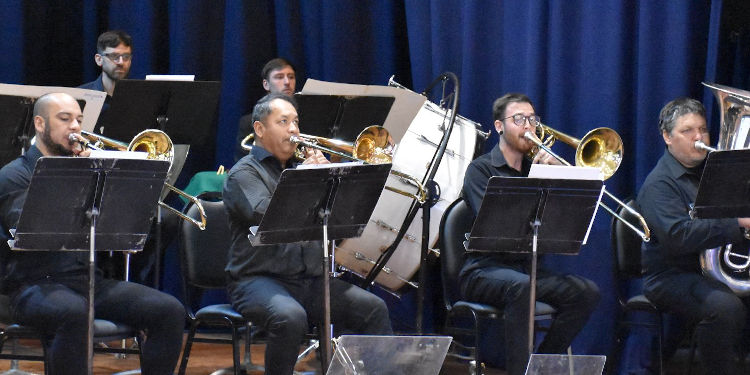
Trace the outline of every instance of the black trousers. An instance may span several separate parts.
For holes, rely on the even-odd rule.
[[[65,374],[78,375],[87,373],[88,282],[86,274],[50,278],[20,287],[11,297],[11,306],[14,318],[18,323],[34,327],[51,337],[48,348],[51,375]],[[141,367],[143,375],[163,375],[172,374],[180,354],[185,318],[184,306],[172,296],[139,284],[97,277],[95,284],[95,317],[129,325],[146,333],[146,340],[142,344],[142,360]]]
[[[530,289],[529,276],[522,265],[510,265],[505,267],[497,266],[476,269],[461,280],[461,292],[464,299],[491,305],[503,310],[505,315],[505,328],[504,337],[506,352],[506,369],[509,375],[524,375],[528,358],[528,324]],[[548,332],[536,351],[545,354],[564,353],[577,334],[581,330],[596,307],[600,298],[598,286],[593,282],[577,275],[560,274],[540,269],[537,273],[536,300],[546,303],[556,308],[558,312]]]
[[[688,272],[677,270],[670,270],[657,275],[648,277],[644,285],[644,295],[658,308],[666,312],[673,312],[685,320],[689,326],[695,325],[696,342],[703,366],[707,374],[740,374],[742,369],[740,359],[743,352],[740,347],[747,316],[747,308],[744,301],[735,295],[726,285],[695,272]]]
[[[308,331],[310,324],[319,324],[322,320],[322,304],[323,298],[322,277],[294,280],[282,280],[261,276],[253,277],[230,283],[228,288],[233,307],[245,317],[266,330],[269,334],[265,357],[265,366],[266,374],[292,375],[301,340]],[[336,334],[349,333],[380,335],[388,335],[392,333],[387,307],[383,300],[371,293],[339,279],[331,279],[330,284],[331,306],[331,320]]]

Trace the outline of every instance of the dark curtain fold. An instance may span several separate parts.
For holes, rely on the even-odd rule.
[[[665,148],[657,131],[658,111],[667,101],[682,95],[704,100],[710,111],[715,105],[700,84],[704,79],[750,90],[750,33],[745,30],[723,31],[722,1],[522,0],[496,1],[427,0],[384,1],[300,0],[255,1],[233,0],[91,0],[77,1],[11,0],[0,3],[4,21],[0,25],[0,81],[7,83],[73,86],[95,79],[99,72],[93,60],[97,35],[106,29],[124,29],[133,36],[135,48],[131,78],[142,79],[147,74],[196,74],[196,79],[222,81],[221,102],[215,126],[216,153],[200,155],[209,165],[231,166],[237,122],[263,94],[260,71],[265,61],[283,55],[297,67],[297,90],[301,90],[307,77],[327,81],[384,85],[392,74],[401,83],[420,92],[441,72],[452,71],[461,79],[461,114],[482,124],[485,130],[492,130],[491,103],[505,92],[524,92],[531,97],[544,123],[577,138],[602,125],[618,131],[625,145],[624,160],[616,176],[606,182],[607,189],[622,198],[634,194]],[[611,287],[609,235],[609,215],[600,211],[588,242],[577,257],[553,257],[557,268],[589,276],[600,285],[604,298],[598,311],[573,346],[577,353],[606,354],[610,344],[615,307]],[[553,149],[572,161],[573,148],[556,144]],[[488,150],[498,142],[495,133],[483,147]]]

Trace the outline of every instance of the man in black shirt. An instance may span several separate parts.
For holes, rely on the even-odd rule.
[[[747,310],[745,303],[724,284],[702,275],[698,256],[702,251],[732,243],[745,250],[748,245],[743,239],[742,228],[750,228],[750,218],[706,219],[691,219],[689,213],[695,199],[707,152],[693,147],[697,140],[710,144],[703,105],[694,99],[680,98],[668,103],[660,112],[659,130],[666,145],[666,150],[654,169],[647,177],[636,199],[651,231],[651,241],[643,244],[643,264],[646,275],[644,290],[646,297],[661,310],[674,312],[696,326],[697,345],[706,373],[721,374],[741,374],[738,347],[745,323]]]
[[[459,276],[462,299],[493,305],[503,310],[505,315],[506,369],[510,375],[524,374],[529,355],[528,351],[529,279],[530,258],[527,254],[509,253],[469,253]],[[511,93],[498,98],[493,105],[494,126],[500,135],[499,144],[489,153],[474,160],[467,169],[462,194],[476,216],[489,180],[492,176],[527,177],[532,163],[559,164],[552,156],[542,151],[537,154],[534,161],[526,156],[535,144],[523,137],[526,132],[534,133],[535,127],[540,124],[530,99],[526,95]],[[536,350],[540,353],[563,353],[583,327],[598,303],[599,291],[595,283],[579,276],[540,269],[538,273],[536,296],[538,300],[549,304],[557,309],[558,314],[544,340]]]
[[[258,224],[265,214],[283,169],[295,167],[294,156],[296,145],[289,140],[290,136],[299,134],[296,106],[292,98],[282,94],[268,94],[256,104],[253,113],[253,125],[256,136],[256,142],[249,155],[242,158],[229,172],[223,193],[233,239],[229,260],[226,270],[230,279],[228,290],[233,307],[244,316],[267,330],[269,335],[265,358],[266,374],[292,375],[300,343],[311,322],[318,323],[322,321],[322,243],[318,241],[261,246],[252,246],[248,239],[248,227]],[[392,334],[387,307],[380,298],[362,289],[338,279],[330,279],[331,319],[336,331],[351,331],[364,334]],[[304,163],[322,164],[328,162],[319,150],[309,151]]]
[[[37,328],[51,337],[47,351],[50,366],[49,373],[78,375],[87,373],[88,277],[88,253],[59,251],[28,252],[10,251],[6,243],[10,229],[16,227],[36,161],[43,156],[88,156],[88,152],[67,139],[71,133],[80,133],[81,111],[76,100],[67,94],[53,93],[38,98],[34,107],[34,123],[37,141],[27,153],[0,169],[0,251],[5,261],[4,288],[11,298],[11,308],[15,322]],[[173,297],[142,285],[104,278],[97,273],[95,284],[95,317],[122,323],[146,332],[147,338],[143,343],[141,367],[144,374],[163,375],[172,374],[180,353],[185,315],[183,305]]]
[[[275,93],[293,96],[296,88],[296,71],[293,65],[286,59],[279,57],[271,60],[266,63],[261,71],[262,85],[266,93]],[[242,116],[239,120],[235,146],[235,162],[248,153],[241,146],[242,140],[248,135],[253,132],[253,126],[252,113]]]
[[[97,52],[94,56],[95,63],[103,70],[97,79],[79,86],[81,88],[99,91],[103,91],[107,93],[107,101],[112,95],[116,84],[119,80],[127,78],[131,67],[132,53],[132,38],[126,32],[119,30],[103,32],[97,39]]]

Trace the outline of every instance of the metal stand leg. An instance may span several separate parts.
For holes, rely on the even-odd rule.
[[[533,230],[532,255],[531,259],[530,282],[529,314],[528,330],[529,334],[528,339],[528,350],[529,356],[533,353],[534,349],[535,302],[536,296],[536,283],[537,251],[538,230],[541,223],[537,218],[532,224]]]
[[[89,375],[93,375],[93,355],[94,315],[94,294],[95,272],[95,249],[96,223],[99,213],[98,208],[93,207],[88,213],[91,221],[90,233],[89,266],[88,264],[89,274],[88,309],[87,345],[87,367]]]
[[[330,317],[330,285],[329,287],[330,277],[329,271],[330,265],[330,261],[328,239],[328,232],[327,227],[330,210],[325,210],[328,212],[323,214],[323,290],[324,294],[323,303],[323,309],[324,311],[323,318],[321,353],[321,364],[324,372],[326,371],[332,355],[331,338],[332,340],[332,331]]]

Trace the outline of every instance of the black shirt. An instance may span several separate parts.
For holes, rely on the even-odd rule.
[[[476,216],[484,196],[489,179],[494,176],[513,177],[527,177],[532,163],[530,159],[524,157],[522,161],[522,170],[518,171],[508,165],[498,145],[489,152],[472,161],[467,168],[465,175],[462,195]],[[498,252],[493,254],[483,253],[467,253],[467,258],[461,273],[461,277],[478,268],[501,265],[517,265],[522,262],[527,262],[528,254]]]
[[[295,279],[322,275],[322,243],[318,241],[262,246],[252,246],[248,239],[249,227],[258,225],[266,211],[283,169],[279,160],[260,146],[255,145],[249,154],[241,159],[230,171],[224,185],[223,198],[229,217],[230,228],[232,235],[232,241],[228,264],[225,269],[233,280],[238,280],[244,277],[258,275]]]
[[[95,132],[102,132],[102,129],[99,129],[99,126],[104,125],[108,123],[108,119],[105,119],[109,109],[112,97],[107,94],[97,121]],[[102,72],[96,80],[78,86],[78,88],[105,92],[106,91],[103,85]]]
[[[683,271],[700,272],[699,252],[729,243],[739,243],[743,241],[742,232],[735,218],[719,219],[690,219],[689,212],[697,196],[698,185],[704,164],[694,168],[687,168],[680,164],[667,150],[647,177],[639,192],[637,200],[642,214],[651,230],[651,240],[642,244],[642,261],[646,275],[654,275],[669,269],[676,268]]]
[[[0,251],[5,273],[3,277],[8,291],[14,291],[22,282],[31,282],[55,275],[77,273],[86,273],[88,264],[88,252],[41,251],[11,251],[6,241],[10,239],[9,229],[15,228],[20,216],[22,207],[25,200],[27,191],[36,162],[42,155],[38,148],[32,145],[25,154],[0,169],[0,241]]]

